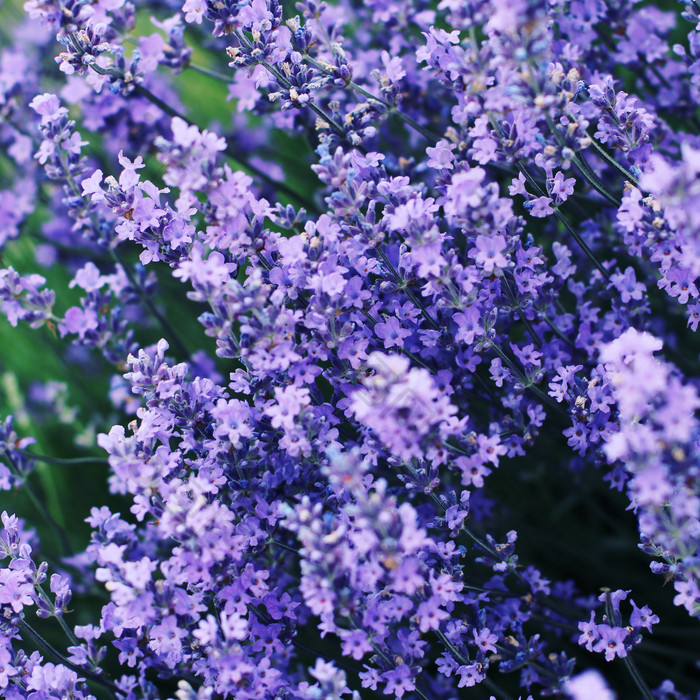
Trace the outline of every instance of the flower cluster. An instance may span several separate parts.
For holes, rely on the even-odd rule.
[[[2,515],[0,586],[0,690],[9,699],[95,698],[153,700],[375,698],[519,698],[691,700],[698,660],[687,649],[671,670],[650,660],[656,651],[672,658],[681,643],[663,630],[667,612],[687,634],[700,616],[700,438],[697,358],[691,350],[700,321],[700,134],[700,5],[582,0],[373,0],[367,3],[264,0],[27,0],[23,20],[0,8],[0,309],[15,332],[43,332],[66,373],[28,391],[33,420],[15,390],[0,435],[0,489],[21,491],[41,518],[32,531],[16,515]],[[88,478],[101,499],[61,513],[59,484]],[[73,382],[92,418],[85,430],[55,380]],[[636,549],[652,557],[651,569],[673,583],[673,595],[637,571]],[[84,475],[55,479],[52,471],[90,465]],[[83,539],[69,519],[81,512],[90,531]],[[64,451],[88,448],[94,426],[92,455],[67,458]],[[48,440],[53,412],[62,424],[60,438]],[[53,537],[59,539],[63,556],[39,548]],[[610,562],[630,549],[629,567]],[[642,638],[658,623],[654,644]]]
[[[589,622],[579,622],[578,626],[582,633],[579,639],[579,643],[590,651],[604,653],[606,661],[611,661],[617,657],[622,658],[627,657],[628,650],[641,642],[641,629],[652,632],[652,625],[658,623],[659,619],[646,605],[640,608],[631,600],[633,610],[629,619],[629,625],[621,626],[620,602],[626,599],[630,591],[619,590],[612,592],[607,591],[601,595],[600,600],[608,603],[608,613],[604,616],[605,622],[599,625],[594,622],[596,612],[592,612]]]

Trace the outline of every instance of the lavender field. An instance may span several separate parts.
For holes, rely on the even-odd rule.
[[[0,697],[10,700],[370,700],[381,697],[429,700],[700,700],[700,140],[700,0],[545,0],[0,0]]]

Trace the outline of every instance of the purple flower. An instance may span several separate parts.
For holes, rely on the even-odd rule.
[[[552,201],[551,197],[541,196],[539,197],[533,198],[527,203],[530,214],[534,217],[539,218],[544,218],[554,213],[552,206]]]
[[[644,628],[651,632],[652,630],[652,625],[659,623],[659,617],[652,613],[651,609],[646,605],[641,608],[639,608],[633,600],[629,600],[633,608],[633,611],[630,617],[630,623],[635,629]]]
[[[407,692],[415,690],[415,685],[412,680],[410,667],[402,664],[390,671],[385,672],[382,677],[386,684],[384,690],[384,694],[393,694],[400,699]]]
[[[269,407],[265,409],[266,415],[270,416],[273,428],[282,428],[286,430],[290,430],[294,427],[295,419],[300,413],[310,402],[309,390],[291,385],[284,388],[275,388],[275,403]]]
[[[365,665],[366,670],[361,672],[358,674],[361,680],[361,684],[363,688],[368,688],[371,690],[376,690],[381,678],[381,675],[379,671]]]
[[[483,653],[490,651],[494,653],[497,651],[495,644],[498,640],[497,635],[493,634],[488,628],[484,628],[478,631],[476,630],[473,631],[474,643],[479,651]]]
[[[25,606],[29,606],[34,604],[34,590],[33,585],[22,571],[14,571],[7,569],[2,569],[0,572],[0,604],[9,605],[15,613],[20,613]]]
[[[400,324],[397,318],[393,317],[384,322],[376,324],[375,329],[377,336],[383,340],[385,349],[389,349],[393,347],[402,347],[404,344],[404,339],[412,334],[409,330],[401,328]]]
[[[62,336],[71,333],[78,334],[80,338],[84,338],[87,332],[96,330],[98,326],[97,314],[91,309],[82,309],[78,307],[71,307],[66,313],[64,318],[59,324],[59,330]]]
[[[143,657],[143,652],[139,649],[138,640],[134,637],[124,637],[114,641],[114,646],[120,651],[119,658],[119,664],[126,664],[131,668],[135,667],[139,659]]]
[[[486,274],[492,274],[496,268],[502,269],[508,267],[508,260],[502,253],[507,247],[505,239],[501,235],[497,234],[493,236],[479,235],[476,240],[476,248],[469,253],[470,257],[474,258],[477,265],[481,266],[483,270]]]
[[[616,657],[622,658],[628,655],[625,646],[625,640],[628,636],[628,632],[625,628],[619,627],[614,627],[607,624],[600,624],[597,628],[599,639],[593,646],[593,650],[597,652],[604,652],[606,661],[611,661]]]
[[[0,269],[0,308],[11,323],[59,330],[55,351],[97,385],[104,359],[125,375],[109,380],[112,412],[132,422],[98,428],[109,471],[83,469],[79,478],[101,478],[129,513],[93,508],[87,521],[93,533],[84,551],[62,560],[73,576],[35,560],[36,536],[15,517],[2,516],[0,686],[9,700],[29,695],[91,699],[90,691],[132,699],[174,692],[180,698],[358,698],[357,685],[392,696],[450,698],[506,672],[531,696],[612,696],[599,675],[571,676],[587,656],[570,657],[559,634],[578,622],[580,645],[611,658],[625,655],[659,619],[648,607],[623,604],[629,590],[604,593],[605,624],[596,625],[597,600],[573,581],[551,579],[525,559],[517,527],[530,486],[544,505],[559,486],[538,489],[542,463],[556,461],[560,485],[587,484],[578,507],[558,510],[557,544],[563,551],[581,529],[594,556],[605,527],[587,517],[586,497],[597,478],[626,494],[653,571],[673,580],[675,603],[698,615],[700,567],[697,561],[700,407],[691,336],[699,324],[700,156],[695,109],[700,102],[700,45],[697,10],[686,7],[688,41],[675,47],[676,17],[642,3],[528,0],[299,2],[296,17],[278,0],[190,0],[134,39],[134,8],[122,0],[27,0],[27,20],[1,16],[10,43],[0,48],[3,178],[12,183],[0,191],[0,244],[18,264],[48,269],[44,276]],[[0,425],[0,489],[20,488],[41,458],[60,471],[71,440],[27,442],[8,419]],[[21,425],[35,425],[43,438],[84,415],[48,390],[29,388]],[[220,100],[237,100],[229,115],[214,103],[192,109],[190,87],[220,78]],[[514,456],[524,487],[509,495],[493,471]],[[649,669],[659,696],[677,694]],[[110,411],[104,407],[86,417],[97,426]],[[30,628],[26,608],[32,604],[41,620]],[[48,630],[68,626],[68,642]],[[620,82],[619,65],[637,79]],[[211,129],[196,124],[206,111]]]
[[[431,629],[438,629],[442,620],[448,619],[450,614],[440,608],[440,600],[433,596],[419,605],[416,612],[419,622],[419,630],[424,633]]]
[[[566,201],[567,198],[573,194],[576,182],[575,178],[565,178],[564,174],[560,171],[558,171],[550,183],[548,181],[548,190],[550,194],[554,196],[558,205]]]
[[[475,664],[462,665],[457,668],[456,673],[459,678],[458,687],[473,687],[484,680],[485,676],[480,670],[479,664],[473,663]]]
[[[4,646],[0,646],[0,688],[7,688],[10,678],[15,676],[20,672],[11,665],[12,657],[9,649]]]
[[[578,622],[578,627],[582,634],[578,638],[578,644],[586,647],[587,651],[593,651],[596,643],[600,638],[598,626],[595,622],[595,611],[592,611],[588,622],[582,621]]]
[[[60,101],[56,95],[49,93],[45,93],[35,97],[32,101],[29,106],[37,112],[42,118],[42,122],[47,122],[52,120],[63,114],[66,114],[68,110],[60,105]]]
[[[471,306],[453,315],[453,319],[459,328],[455,338],[458,342],[462,341],[468,344],[473,343],[476,337],[483,335],[484,331],[480,324],[480,314],[477,306]]]
[[[187,631],[180,628],[177,619],[175,615],[169,615],[163,619],[161,623],[150,628],[150,636],[149,647],[164,659],[165,663],[172,668],[182,659],[182,639],[187,635]]]
[[[444,206],[446,214],[450,219],[464,214],[468,207],[475,207],[481,204],[483,196],[483,192],[481,185],[486,175],[485,171],[481,168],[472,168],[472,169],[455,173],[452,178],[451,183],[447,189],[447,197]]]
[[[341,637],[343,641],[343,653],[358,661],[362,659],[364,655],[372,651],[372,647],[368,640],[367,635],[363,630],[355,630],[349,632],[343,633]]]
[[[645,289],[644,285],[636,281],[635,273],[633,268],[628,267],[623,274],[617,273],[611,276],[611,280],[619,292],[623,303],[628,303],[633,299],[638,300],[642,299]]]

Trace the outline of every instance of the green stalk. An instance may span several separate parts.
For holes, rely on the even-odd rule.
[[[226,75],[201,66],[195,64],[189,63],[185,67],[193,71],[228,84],[231,84],[233,81],[233,77],[226,76]]]
[[[187,359],[191,357],[190,353],[176,331],[154,304],[153,300],[149,297],[134,275],[133,272],[123,258],[115,249],[109,250],[114,260],[120,264],[133,287],[135,288],[141,299],[158,322],[166,335],[173,343],[177,348],[183,359]]]
[[[607,162],[616,169],[632,184],[636,187],[640,188],[638,180],[625,168],[614,159],[602,146],[594,137],[588,134],[592,145],[605,161]]]
[[[10,470],[19,478],[23,480],[22,488],[27,495],[34,506],[46,521],[56,532],[65,555],[69,556],[73,554],[73,550],[65,530],[53,517],[44,503],[38,496],[28,482],[26,478],[22,473],[9,451],[4,453],[10,466]]]
[[[645,700],[655,700],[654,696],[646,682],[641,675],[634,661],[629,654],[622,659],[635,684]]]
[[[29,451],[17,448],[13,450],[34,460],[50,464],[70,466],[77,466],[87,464],[95,464],[108,465],[107,460],[97,457],[87,457],[69,458],[65,459],[36,454]]]

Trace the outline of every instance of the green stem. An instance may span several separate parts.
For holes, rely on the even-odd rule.
[[[12,471],[18,478],[22,479],[22,487],[32,503],[37,510],[47,522],[56,532],[65,555],[69,556],[74,553],[66,533],[64,529],[53,517],[43,502],[36,494],[19,468],[9,451],[5,451],[5,455]]]
[[[35,508],[40,512],[47,522],[56,532],[65,555],[69,556],[73,554],[73,550],[70,543],[64,528],[60,526],[26,480],[22,486]]]
[[[577,349],[577,347],[554,323],[549,317],[542,313],[540,316],[544,322],[548,325],[557,338],[569,345],[572,349]]]
[[[655,700],[653,694],[645,681],[641,675],[635,663],[629,654],[622,659],[635,684],[645,700]]]
[[[593,169],[588,163],[582,152],[574,155],[572,160],[590,184],[611,204],[617,208],[620,206],[621,202],[620,198],[612,194],[605,186]]]
[[[147,294],[136,278],[128,265],[117,251],[112,248],[111,253],[114,260],[120,264],[130,282],[137,292],[140,298],[145,304],[161,326],[164,332],[171,340],[177,348],[183,359],[191,358],[190,353],[176,331],[154,304],[153,300]]]
[[[401,353],[410,359],[418,366],[429,371],[432,375],[433,369],[415,354],[407,350],[403,347],[399,348]]]
[[[456,659],[460,664],[465,665],[471,663],[471,659],[467,656],[466,658],[455,646],[447,637],[442,630],[438,628],[436,631],[438,636],[443,643],[450,651],[450,652]]]
[[[530,322],[525,316],[521,309],[516,309],[521,321],[522,321],[526,328],[530,336],[537,348],[542,348],[542,342]]]
[[[74,634],[65,621],[62,615],[54,616],[58,622],[63,631],[71,642],[72,645],[77,646],[79,645],[79,641]],[[41,586],[38,586],[40,593],[47,603],[51,605],[52,604],[49,597]]]
[[[488,553],[493,557],[497,559],[498,557],[497,553],[493,549],[474,534],[467,526],[463,524],[460,529],[463,532],[478,546],[483,550]]]
[[[29,451],[17,448],[14,448],[14,451],[38,461],[50,464],[72,466],[76,466],[86,464],[97,464],[108,465],[107,460],[97,457],[87,457],[69,458],[65,459],[36,454]]]
[[[239,166],[248,170],[271,186],[293,198],[308,208],[313,209],[313,204],[309,202],[303,197],[290,188],[284,183],[278,182],[272,178],[266,173],[246,160],[241,154],[234,151],[229,144],[223,152],[239,165]],[[169,116],[182,118],[189,125],[195,126],[201,130],[197,124],[176,110],[145,88],[138,84],[135,91],[157,106]]]
[[[616,169],[634,186],[641,189],[638,180],[625,168],[612,157],[593,136],[587,134],[591,140],[592,145],[605,161]]]
[[[195,64],[190,63],[185,67],[193,71],[228,84],[230,84],[235,81],[233,81],[233,77],[226,76],[226,75]]]
[[[472,375],[472,379],[475,379],[476,381],[489,396],[494,405],[499,405],[501,402],[499,398],[485,379],[481,377],[478,373],[474,372]]]
[[[169,116],[179,118],[191,125],[192,123],[185,115],[165,102],[149,90],[141,85],[136,85],[134,89],[135,93],[145,98],[160,109]]]
[[[270,543],[275,546],[290,552],[297,555],[300,553],[296,549],[274,538],[270,538]]]
[[[610,203],[619,208],[620,203],[619,199],[609,192],[598,176],[587,163],[582,154],[574,153],[572,160],[586,180]],[[554,122],[548,110],[544,110],[544,115],[551,133],[561,148],[565,147],[566,143],[562,136],[558,127]],[[542,94],[537,78],[538,69],[533,60],[528,61],[530,68],[530,85],[533,90],[538,96]]]
[[[592,251],[577,231],[573,227],[565,216],[561,211],[558,206],[553,207],[555,215],[567,231],[572,237],[601,274],[607,282],[610,280],[610,274],[598,260]]]

